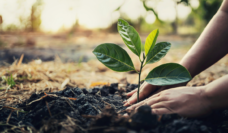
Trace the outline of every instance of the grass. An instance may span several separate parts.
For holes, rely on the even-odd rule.
[[[2,81],[3,79],[2,83],[5,81],[8,86],[7,85],[6,92],[11,88],[15,86],[16,84],[12,76],[12,73],[11,76],[8,77],[2,76]],[[5,88],[0,88],[0,89],[4,89]]]
[[[7,78],[6,77],[6,82],[10,87],[11,88],[16,85],[15,81],[13,80],[12,73],[11,76]]]

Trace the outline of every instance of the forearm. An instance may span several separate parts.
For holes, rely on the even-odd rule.
[[[228,107],[228,75],[226,75],[221,78],[214,81],[205,86],[204,89],[203,93],[206,98],[209,102],[210,108],[214,110],[226,108]]]
[[[193,77],[198,74],[212,65],[227,54],[228,52],[228,4],[227,0],[225,0],[219,11],[216,14],[210,22],[206,27],[203,32],[193,46],[184,57],[181,61],[180,64],[186,67],[189,71],[192,76]]]

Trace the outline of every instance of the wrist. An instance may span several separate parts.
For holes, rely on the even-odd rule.
[[[192,57],[188,57],[188,59],[183,58],[180,62],[179,64],[185,67],[189,72],[192,78],[193,78],[198,74],[195,74],[195,69],[196,65],[192,65],[194,64],[190,61],[188,60],[191,60]]]
[[[210,83],[203,87],[206,89],[204,89],[204,93],[203,93],[205,98],[210,104],[210,108],[213,110],[223,109],[228,107],[228,103],[227,99],[228,95],[228,91],[227,87],[228,85],[227,83],[228,79],[228,75],[226,76],[224,76]]]
[[[207,88],[208,90],[207,86],[200,86],[198,87],[199,91],[199,95],[201,98],[203,102],[202,101],[203,105],[201,106],[204,106],[207,110],[211,111],[215,110],[215,108],[213,102],[213,96],[212,96],[208,94],[208,92]]]

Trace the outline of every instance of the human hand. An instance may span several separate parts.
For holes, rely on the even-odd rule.
[[[166,90],[165,90],[152,96],[143,102],[140,106],[146,104],[152,107],[152,113],[160,115],[165,114],[171,114],[176,113],[182,116],[189,117],[201,117],[209,114],[212,112],[211,105],[211,104],[205,95],[205,91],[204,87],[180,87],[172,89]],[[136,108],[136,110],[139,106],[139,105],[135,104],[127,109],[132,109]]]
[[[156,91],[157,86],[152,85],[147,83],[148,82],[144,82],[140,87],[139,94],[139,100],[145,99],[147,97],[153,92]],[[133,104],[137,102],[137,94],[138,88],[136,88],[136,89],[128,93],[127,94],[128,97],[130,97],[126,102],[124,105],[124,106],[128,106]]]
[[[186,84],[187,83],[175,84],[177,85],[161,86],[155,86],[150,84],[146,82],[144,82],[140,87],[139,96],[139,100],[142,100],[150,96],[151,95],[153,95],[160,92],[161,91],[167,89],[181,86],[185,86]],[[131,97],[125,102],[124,106],[129,106],[137,102],[137,92],[138,88],[136,88],[136,89],[128,93],[127,94],[128,97]],[[145,100],[140,102],[136,104],[137,105],[133,107],[136,107],[141,106],[147,99]]]

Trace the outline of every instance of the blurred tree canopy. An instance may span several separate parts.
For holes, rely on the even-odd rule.
[[[220,6],[223,0],[199,0],[200,4],[198,8],[195,10],[192,11],[196,13],[207,23],[208,23],[216,13]]]
[[[31,9],[30,22],[30,30],[33,31],[37,31],[39,29],[41,22],[41,10],[42,0],[38,0],[32,5]]]
[[[177,5],[182,3],[190,7],[191,7],[192,11],[186,20],[184,20],[187,25],[191,25],[196,27],[200,27],[202,28],[206,26],[206,25],[211,19],[215,14],[219,8],[222,2],[222,0],[199,0],[199,5],[197,9],[195,9],[192,7],[191,6],[191,0],[173,0],[176,4]],[[147,3],[148,1],[152,1],[150,0],[141,0],[142,3],[146,11],[150,11],[153,12],[156,18],[156,20],[155,22],[157,26],[159,22],[160,24],[158,25],[167,25],[167,22],[162,21],[159,17],[158,14],[154,8],[148,6]],[[173,22],[169,23],[169,24],[172,29],[173,30],[171,30],[173,34],[177,34],[178,32],[178,28],[180,21],[177,16],[176,18]],[[141,25],[142,19],[143,18],[139,18],[139,20],[136,25]],[[122,5],[116,9],[117,10],[119,10],[120,9]],[[135,26],[138,27],[140,26]]]
[[[42,21],[41,20],[41,16],[43,4],[43,1],[41,0],[36,0],[33,4],[30,9],[31,11],[29,16],[19,16],[19,20],[21,24],[22,30],[31,31],[37,31],[41,28],[40,27]],[[7,30],[10,31],[12,29],[20,29],[19,27],[14,25],[15,24],[10,24],[12,25],[7,26]],[[18,1],[19,5],[23,6],[23,2],[25,1],[22,0],[20,0]]]

